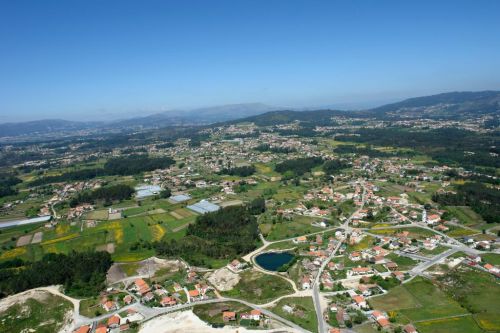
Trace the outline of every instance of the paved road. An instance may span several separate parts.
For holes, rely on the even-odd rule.
[[[321,304],[321,297],[319,289],[319,282],[323,271],[328,263],[335,255],[338,250],[342,244],[342,240],[340,240],[337,245],[328,258],[324,260],[318,272],[313,284],[313,300],[317,317],[318,325],[318,332],[321,333],[327,332],[329,327],[325,320],[323,316],[323,312]],[[363,189],[362,198],[362,203],[360,207],[343,223],[341,227],[346,230],[346,236],[350,231],[349,224],[353,216],[363,209],[366,199],[366,190],[365,185],[363,180],[362,185]]]
[[[120,309],[92,319],[83,317],[77,322],[75,322],[76,326],[88,325],[94,322],[105,320],[118,313],[132,308],[140,313],[148,320],[158,316],[182,310],[188,309],[196,305],[220,303],[221,302],[237,302],[258,310],[265,315],[278,321],[302,333],[310,333],[310,332],[290,321],[285,319],[266,309],[252,303],[242,300],[231,298],[216,298],[218,299],[213,299],[183,304],[171,307],[163,308],[155,308],[147,307],[141,304],[133,304],[123,307]]]
[[[435,264],[447,257],[454,254],[455,253],[459,251],[456,249],[451,249],[435,256],[430,260],[425,262],[423,262],[418,265],[414,267],[409,271],[408,272],[412,275],[414,276],[422,274],[423,272]]]
[[[428,261],[432,259],[432,258],[427,257],[420,255],[412,253],[401,251],[395,250],[397,251],[394,251],[395,254],[413,259],[423,261]]]

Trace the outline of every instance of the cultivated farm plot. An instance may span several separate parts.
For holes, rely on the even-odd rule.
[[[31,240],[33,235],[29,234],[31,235],[25,235],[18,238],[16,245],[17,247],[24,246],[30,244]]]
[[[97,210],[87,213],[86,218],[86,219],[95,220],[107,220],[109,215],[108,210]]]
[[[177,219],[180,219],[190,217],[194,215],[195,214],[185,208],[179,208],[169,213]]]
[[[430,281],[419,278],[417,278],[404,286],[413,296],[421,306],[420,308],[401,310],[401,313],[413,321],[426,320],[437,318],[441,318],[450,316],[467,314],[467,311],[460,306],[461,305],[449,297],[442,291],[434,286]]]
[[[34,244],[40,243],[42,241],[43,233],[44,232],[36,232],[33,236],[31,243]]]
[[[430,320],[421,322],[415,323],[418,332],[425,333],[448,333],[452,332],[461,333],[479,333],[484,332],[478,326],[470,314],[465,316],[453,317],[447,318]]]
[[[429,280],[418,277],[406,284],[393,288],[389,293],[369,300],[370,305],[375,309],[387,311],[395,311],[402,322],[412,322],[416,325],[419,332],[428,333],[461,332],[481,332],[471,314],[456,301],[449,296],[443,291],[435,286]]]

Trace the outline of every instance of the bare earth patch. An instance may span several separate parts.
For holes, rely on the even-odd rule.
[[[38,232],[34,234],[31,242],[32,244],[39,243],[42,241],[43,232],[39,231],[41,232]]]
[[[220,291],[228,291],[232,289],[238,283],[240,279],[239,275],[232,272],[225,267],[215,271],[208,276],[208,281]]]
[[[96,247],[96,251],[105,251],[111,254],[113,254],[115,251],[115,244],[113,243],[109,243],[101,245],[100,245]]]
[[[32,237],[31,233],[30,235],[25,235],[18,238],[16,245],[17,247],[22,246],[28,245],[31,241]]]
[[[169,213],[171,214],[170,215],[177,219],[181,219],[184,217],[178,213],[174,211],[173,211]]]
[[[42,302],[47,299],[49,293],[45,291],[35,290],[28,290],[28,291],[13,295],[7,297],[1,300],[0,301],[0,313],[5,311],[16,304],[21,304],[26,302],[29,298]]]
[[[281,332],[283,333],[288,332],[293,333],[298,331],[292,329],[283,327],[270,330],[252,330],[242,327],[238,327],[226,326],[222,328],[213,328],[199,318],[190,310],[188,311],[177,312],[170,314],[164,315],[146,322],[139,331],[139,333],[182,333],[186,332],[195,333],[233,333],[237,332],[244,333],[252,333]]]

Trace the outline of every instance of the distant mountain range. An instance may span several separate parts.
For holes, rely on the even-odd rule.
[[[259,103],[247,103],[245,104],[235,104],[201,108],[186,111],[182,110],[177,110],[167,111],[143,117],[136,117],[128,119],[105,122],[89,122],[71,121],[56,119],[50,119],[16,123],[6,123],[0,124],[0,137],[11,137],[31,135],[40,135],[59,132],[66,133],[84,130],[113,130],[126,129],[159,128],[168,126],[189,125],[200,125],[242,118],[264,113],[277,108]]]
[[[493,114],[500,116],[500,91],[483,91],[479,92],[454,92],[407,99],[400,102],[388,104],[380,107],[365,110],[353,111],[330,110],[293,111],[289,110],[279,111],[274,111],[238,120],[231,122],[253,122],[259,125],[273,125],[287,123],[293,121],[309,121],[314,120],[315,124],[327,123],[332,116],[347,116],[365,118],[394,119],[413,119],[417,118],[438,119],[461,120],[482,115]]]
[[[236,104],[202,108],[186,111],[168,111],[147,116],[109,122],[82,122],[51,119],[18,123],[8,123],[0,124],[0,137],[10,137],[45,134],[50,133],[72,133],[83,130],[116,130],[158,128],[169,126],[184,125],[201,125],[222,122],[231,122],[250,121],[260,124],[277,124],[289,122],[295,120],[308,120],[313,119],[317,121],[326,120],[335,115],[397,119],[412,118],[461,119],[472,116],[488,114],[500,114],[500,91],[482,91],[480,92],[452,92],[429,96],[413,98],[371,109],[357,111],[325,110],[296,111],[292,110],[278,110],[274,107],[259,103]]]

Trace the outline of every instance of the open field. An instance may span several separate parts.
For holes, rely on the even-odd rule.
[[[401,310],[401,313],[411,320],[413,321],[426,320],[464,314],[468,313],[458,303],[449,297],[442,291],[433,285],[430,281],[421,278],[417,278],[409,283],[405,284],[405,287],[412,295],[421,306],[413,309],[407,309]]]
[[[416,323],[415,325],[418,331],[422,333],[448,333],[452,332],[457,333],[479,333],[483,332],[478,326],[470,314],[466,316],[438,319],[423,321]]]
[[[243,299],[250,302],[260,304],[268,302],[278,297],[292,293],[293,289],[289,282],[277,276],[264,274],[254,270],[248,270],[240,274],[241,278],[237,285],[230,291],[223,292],[223,294],[231,297]]]
[[[406,284],[394,288],[388,293],[382,296],[373,298],[369,300],[370,305],[375,309],[387,311],[395,311],[411,321],[421,321],[468,314],[468,312],[455,301],[441,290],[436,287],[429,281],[419,277]]]
[[[202,320],[210,324],[223,324],[224,322],[222,316],[222,311],[231,311],[236,312],[238,316],[242,313],[249,313],[252,309],[243,304],[236,302],[224,302],[222,303],[213,304],[197,305],[193,307],[193,312]],[[236,324],[236,322],[233,323]]]
[[[67,313],[74,308],[71,303],[59,297],[46,292],[38,292],[29,292],[9,297],[0,302],[0,332],[32,332],[51,333],[56,332],[63,328],[67,323]],[[49,318],[46,314],[50,314]]]
[[[474,212],[470,207],[466,206],[446,206],[445,208],[451,215],[455,217],[462,223],[467,226],[471,226],[478,225],[484,223],[484,221],[481,217],[481,216]]]
[[[500,254],[491,253],[481,254],[482,259],[487,263],[489,263],[493,265],[500,265]]]
[[[319,221],[319,219],[305,216],[294,215],[293,220],[289,221],[278,222],[274,224],[270,222],[263,223],[259,225],[261,231],[267,240],[271,241],[289,238],[298,236],[304,234],[320,231],[325,229],[318,227],[310,225],[315,221]]]
[[[384,229],[370,230],[370,232],[379,235],[393,235],[397,233],[399,233],[403,231],[408,231],[409,233],[409,238],[424,239],[431,236],[435,235],[436,234],[432,231],[425,229],[417,227],[408,227],[410,228],[390,229]]]
[[[350,249],[352,249],[352,251],[361,251],[367,249],[372,246],[375,240],[375,238],[371,236],[365,236],[359,243],[352,245],[354,246],[349,246]]]
[[[416,308],[420,305],[416,299],[412,295],[404,286],[405,285],[401,285],[394,288],[388,293],[382,296],[374,297],[369,300],[369,304],[375,309],[383,310],[387,312],[396,310]]]
[[[132,245],[143,241],[150,242],[157,241],[163,238],[168,239],[181,239],[185,234],[185,228],[196,219],[195,215],[183,209],[178,209],[177,211],[184,217],[177,219],[168,213],[136,216],[112,221],[101,221],[94,227],[84,227],[82,232],[79,223],[71,225],[67,222],[61,221],[55,228],[47,229],[39,225],[24,226],[6,229],[0,235],[0,243],[5,247],[0,253],[0,260],[6,260],[18,257],[28,260],[38,260],[46,253],[67,253],[73,249],[86,250],[107,250],[112,253],[114,261],[133,261],[145,259],[154,254],[154,250],[140,247],[135,250],[131,250]],[[108,244],[113,244],[113,250]],[[8,249],[17,245],[20,247]]]
[[[417,265],[419,262],[410,258],[404,256],[400,256],[394,253],[390,253],[390,254],[385,257],[389,259],[390,259],[398,265],[398,270],[408,270]]]
[[[289,320],[302,327],[312,332],[317,332],[318,326],[316,314],[312,298],[310,297],[288,297],[279,301],[271,310],[273,312],[284,318]],[[283,310],[283,307],[287,305],[294,309],[294,312],[290,313]]]
[[[495,277],[488,273],[474,269],[465,266],[461,266],[440,279],[440,280],[447,292],[449,294],[470,312],[474,314],[476,320],[482,327],[489,327],[489,330],[500,331],[500,304],[498,301],[498,295],[500,295],[500,286]]]

